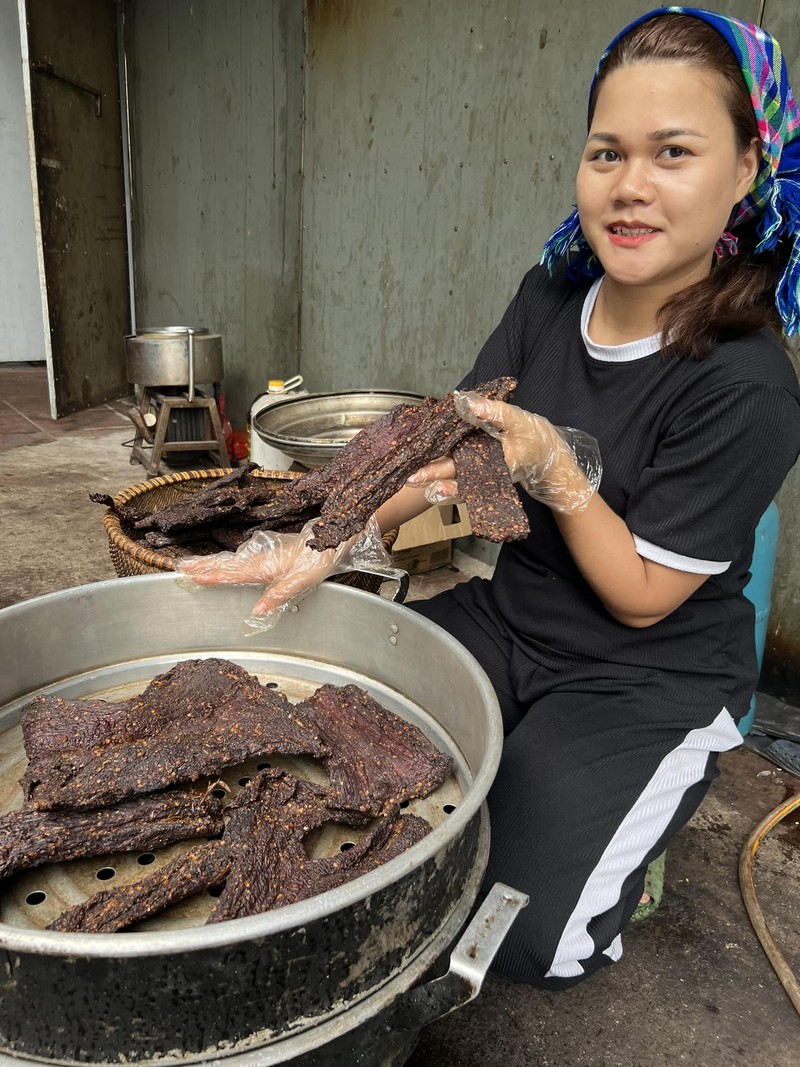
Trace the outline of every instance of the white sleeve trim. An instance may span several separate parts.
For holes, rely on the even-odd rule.
[[[685,572],[710,575],[724,573],[730,565],[731,561],[724,562],[696,559],[678,554],[662,548],[642,539],[634,534],[634,540],[637,552],[641,556],[667,567]]]

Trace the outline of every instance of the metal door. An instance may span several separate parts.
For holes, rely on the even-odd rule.
[[[52,353],[51,396],[54,418],[127,394],[123,339],[130,329],[126,225],[117,50],[117,8],[114,0],[27,0],[26,8],[32,112],[44,269]]]

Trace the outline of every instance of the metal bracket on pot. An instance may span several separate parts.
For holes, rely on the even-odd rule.
[[[404,570],[400,569],[372,570],[359,566],[356,571],[361,574],[366,574],[373,575],[387,581],[396,581],[397,587],[393,594],[389,599],[396,603],[402,604],[405,600],[408,592],[410,581],[410,575]]]
[[[394,1003],[393,1026],[401,1030],[418,1030],[475,998],[478,994],[490,965],[518,913],[529,901],[528,895],[496,882],[451,953],[448,972],[441,977],[410,989]]]

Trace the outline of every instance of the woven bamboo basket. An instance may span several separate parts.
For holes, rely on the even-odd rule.
[[[136,484],[118,493],[114,498],[115,505],[124,504],[144,515],[160,511],[211,485],[214,480],[232,472],[233,468],[215,468],[205,470],[176,472]],[[108,507],[103,516],[103,525],[108,539],[110,556],[117,575],[121,577],[174,570],[174,558],[147,547],[133,540],[124,532],[119,517]],[[377,592],[383,580],[379,576],[355,572],[349,572],[330,579],[341,584],[353,585],[371,592]],[[259,477],[281,480],[293,479],[302,476],[295,472],[262,470],[254,472]],[[397,537],[397,529],[384,534],[382,542],[389,553]]]

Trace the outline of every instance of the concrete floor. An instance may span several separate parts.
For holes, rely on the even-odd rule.
[[[655,1067],[686,1063],[709,1067],[798,1067],[800,1063],[800,1021],[753,932],[742,903],[737,876],[738,853],[751,830],[769,811],[800,790],[800,780],[744,748],[721,758],[721,775],[695,817],[668,848],[665,897],[655,917],[626,931],[623,960],[572,991],[554,995],[489,977],[476,1001],[427,1028],[408,1067]],[[132,438],[133,428],[116,403],[53,424],[47,412],[45,379],[42,367],[0,364],[0,607],[57,589],[113,577],[99,506],[88,501],[89,492],[115,492],[146,477],[142,466],[130,466],[125,442]],[[795,974],[800,974],[800,812],[796,812],[772,831],[756,857],[756,888],[765,916]],[[460,553],[455,566],[413,579],[413,596],[426,596],[480,568]]]

